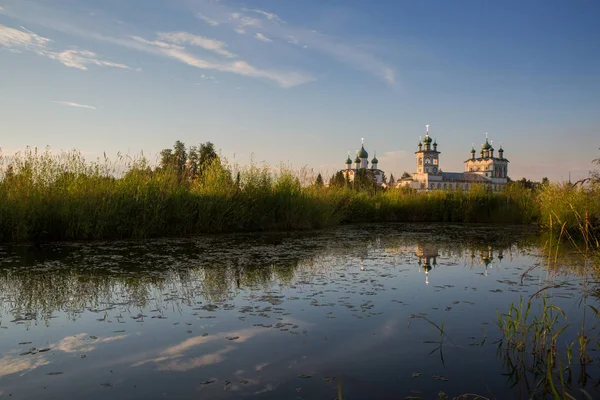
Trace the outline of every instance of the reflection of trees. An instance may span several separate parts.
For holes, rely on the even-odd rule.
[[[343,227],[329,231],[289,234],[233,235],[211,236],[192,239],[161,240],[146,242],[129,242],[64,245],[40,250],[24,249],[11,250],[0,261],[0,294],[2,319],[47,320],[56,312],[63,312],[73,319],[86,309],[102,314],[114,310],[110,316],[124,311],[138,314],[140,307],[151,307],[157,311],[204,301],[220,303],[231,299],[241,291],[273,292],[296,282],[298,278],[307,279],[326,272],[346,258],[367,258],[373,253],[391,253],[398,251],[414,257],[415,245],[430,246],[435,245],[435,252],[444,257],[458,257],[487,251],[492,243],[495,251],[520,251],[536,245],[535,236],[517,230],[508,235],[506,228],[426,226],[425,225],[364,225]]]

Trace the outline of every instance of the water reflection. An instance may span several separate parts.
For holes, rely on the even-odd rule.
[[[105,389],[118,398],[236,398],[242,395],[270,399],[335,397],[343,379],[344,398],[393,398],[411,396],[435,399],[440,391],[454,395],[478,391],[487,397],[510,398],[514,394],[501,375],[504,371],[496,358],[494,345],[481,345],[492,332],[497,310],[502,310],[514,299],[538,290],[546,274],[542,269],[520,282],[524,271],[544,261],[537,234],[519,228],[400,224],[351,226],[315,233],[210,236],[190,239],[58,245],[34,251],[28,248],[0,249],[0,355],[0,393],[12,394],[12,398],[103,398]],[[411,315],[420,315],[445,326],[444,365],[438,357],[428,356],[440,335],[430,324],[406,323]],[[25,383],[35,378],[35,386]]]

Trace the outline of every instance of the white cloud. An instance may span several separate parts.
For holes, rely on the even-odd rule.
[[[104,66],[132,70],[132,68],[126,65],[98,59],[97,53],[85,50],[67,50],[60,52],[49,52],[45,55],[52,59],[54,59],[66,66],[83,70],[88,70],[87,65]]]
[[[270,39],[261,33],[258,33],[258,31],[255,35],[256,39],[257,39],[264,42],[272,42],[272,39]]]
[[[249,33],[258,38],[256,30],[260,30],[260,34],[272,40],[280,39],[284,42],[296,45],[303,49],[308,49],[320,53],[352,68],[370,73],[391,85],[395,85],[397,80],[395,68],[380,59],[375,55],[353,42],[349,42],[343,38],[324,34],[312,29],[296,26],[285,22],[276,14],[261,10],[243,8],[239,11],[220,2],[212,2],[208,3],[198,3],[196,7],[202,7],[203,14],[218,18],[222,25],[230,25],[234,31],[240,34]],[[251,16],[258,13],[258,17]]]
[[[257,13],[262,15],[265,16],[268,20],[279,23],[285,23],[280,17],[273,13],[271,13],[256,9],[248,9],[244,8],[243,11],[245,11]]]
[[[200,36],[185,32],[168,32],[164,33],[158,33],[159,39],[163,41],[178,44],[188,44],[201,47],[205,49],[229,58],[237,57],[236,55],[225,49],[228,46],[224,42]]]
[[[207,60],[199,58],[182,47],[174,48],[170,46],[164,46],[165,41],[178,44],[191,44],[215,51],[219,54],[223,53],[225,44],[222,42],[197,36],[184,32],[172,32],[170,33],[159,33],[159,38],[162,41],[158,43],[141,38],[135,39],[135,42],[125,43],[121,42],[119,43],[136,49],[166,56],[199,69],[209,69],[236,74],[249,77],[268,79],[274,81],[281,87],[287,88],[313,81],[312,77],[301,73],[290,71],[282,71],[258,68],[245,61],[241,60],[233,62],[221,61]]]
[[[72,107],[83,108],[89,109],[96,110],[96,107],[88,105],[78,103],[74,102],[62,101],[53,101],[53,103]]]
[[[170,48],[183,50],[184,48],[185,47],[174,44],[156,40],[154,41],[149,41],[141,37],[137,36],[132,36],[131,38],[136,41],[144,44],[151,45],[163,48]]]
[[[49,45],[53,40],[41,36],[21,26],[21,30],[0,25],[0,47],[4,47],[13,52],[19,52],[23,50],[34,52],[39,55],[61,62],[65,66],[82,70],[88,70],[87,65],[92,65],[125,69],[132,70],[129,66],[122,64],[100,59],[96,53],[86,50],[77,50],[77,49],[58,51],[53,50]]]
[[[218,26],[219,24],[219,22],[215,20],[208,17],[201,13],[197,13],[198,18],[202,20],[208,24],[212,26]]]
[[[4,12],[4,8],[2,7],[0,7],[0,13],[3,13]]]
[[[245,28],[249,27],[254,28],[258,28],[262,27],[262,21],[256,18],[249,17],[237,12],[235,12],[230,14],[229,20],[238,25],[234,30],[238,33],[242,34],[246,33]]]

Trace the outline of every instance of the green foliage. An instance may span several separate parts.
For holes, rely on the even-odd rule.
[[[311,229],[332,226],[339,223],[370,222],[441,222],[541,224],[546,227],[578,231],[583,218],[592,229],[600,227],[600,189],[594,186],[587,188],[546,184],[530,190],[523,182],[512,182],[501,192],[492,192],[475,185],[468,191],[436,191],[421,193],[409,188],[382,188],[375,184],[370,170],[359,170],[352,182],[340,171],[330,179],[328,187],[324,187],[322,177],[300,181],[300,175],[286,168],[275,171],[265,165],[251,165],[244,168],[233,168],[215,152],[214,146],[211,142],[187,149],[182,142],[176,142],[174,148],[163,150],[159,166],[152,168],[145,159],[132,160],[121,156],[118,166],[105,160],[89,163],[76,151],[54,155],[48,150],[41,152],[33,148],[9,158],[0,157],[0,218],[0,242],[154,237],[212,232]]]
[[[596,186],[587,187],[577,186],[573,186],[569,184],[550,184],[542,186],[537,194],[540,210],[540,222],[543,227],[553,230],[557,232],[565,231],[571,234],[578,234],[582,224],[588,224],[592,230],[598,230],[600,227],[600,187]]]
[[[314,186],[318,188],[320,188],[324,186],[324,182],[321,174],[319,173],[316,179],[315,180]]]

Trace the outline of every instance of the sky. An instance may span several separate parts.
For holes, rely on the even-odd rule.
[[[462,171],[472,145],[479,149],[487,132],[495,147],[503,146],[511,178],[564,180],[585,177],[600,151],[600,2],[579,0],[428,1],[302,0],[0,0],[0,147],[6,156],[26,147],[50,147],[55,151],[78,149],[90,160],[105,154],[144,155],[154,160],[161,149],[172,146],[176,139],[193,146],[210,140],[231,163],[266,162],[273,166],[285,165],[330,174],[343,167],[349,150],[354,155],[362,140],[371,158],[376,152],[380,169],[396,177],[416,169],[414,152],[427,124],[439,144],[441,168],[445,171]]]

